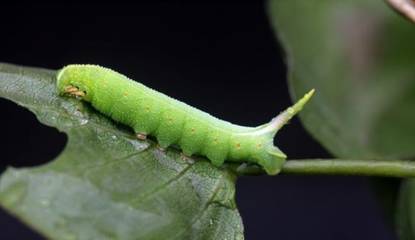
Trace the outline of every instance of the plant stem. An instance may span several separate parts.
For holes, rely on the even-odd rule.
[[[371,176],[396,177],[415,177],[415,162],[400,160],[387,160],[389,161],[381,160],[357,160],[335,159],[305,159],[303,160],[288,160],[283,166],[281,172],[282,174],[327,175],[348,175]]]

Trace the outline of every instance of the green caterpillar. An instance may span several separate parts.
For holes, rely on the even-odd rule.
[[[161,148],[166,148],[171,145],[177,145],[186,156],[197,155],[206,156],[215,166],[220,166],[226,161],[255,163],[260,166],[270,175],[278,174],[287,156],[273,144],[273,139],[277,131],[293,117],[313,95],[314,89],[308,93],[294,105],[283,112],[266,124],[256,127],[246,127],[233,124],[216,118],[184,103],[167,96],[132,80],[121,74],[109,69],[95,65],[68,65],[58,72],[57,79],[57,87],[60,94],[73,96],[91,103],[93,107],[114,120],[129,126],[134,130],[139,139],[145,139],[147,135],[155,136]]]

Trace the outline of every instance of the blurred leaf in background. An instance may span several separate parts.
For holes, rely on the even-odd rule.
[[[395,12],[384,2],[368,0],[333,1],[327,0],[312,1],[294,0],[288,1],[272,0],[269,4],[269,13],[274,29],[286,52],[291,92],[295,99],[308,89],[316,88],[316,96],[301,116],[306,129],[333,154],[339,158],[372,159],[413,159],[415,155],[415,46],[415,26]],[[415,202],[415,187],[412,180],[406,180],[401,197],[401,210],[397,215],[399,232],[403,239],[415,239],[415,212],[408,211]]]

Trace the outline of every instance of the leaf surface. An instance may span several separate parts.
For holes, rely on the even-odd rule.
[[[214,167],[204,159],[190,160],[183,159],[177,150],[171,149],[165,152],[158,149],[152,141],[138,141],[130,129],[116,124],[92,109],[89,105],[75,99],[59,97],[55,88],[55,71],[4,64],[0,64],[0,96],[10,100],[32,111],[42,123],[59,129],[68,135],[68,142],[64,151],[53,161],[43,166],[20,169],[9,168],[0,178],[0,202],[1,206],[47,237],[55,239],[208,239],[243,239],[243,226],[234,200],[236,176],[228,170]]]

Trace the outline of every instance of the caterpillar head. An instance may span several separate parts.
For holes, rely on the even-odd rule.
[[[89,79],[89,73],[88,68],[84,67],[90,65],[69,65],[58,71],[57,77],[57,87],[60,95],[67,95],[84,99],[82,100],[90,101],[92,92],[90,86],[91,81]]]

